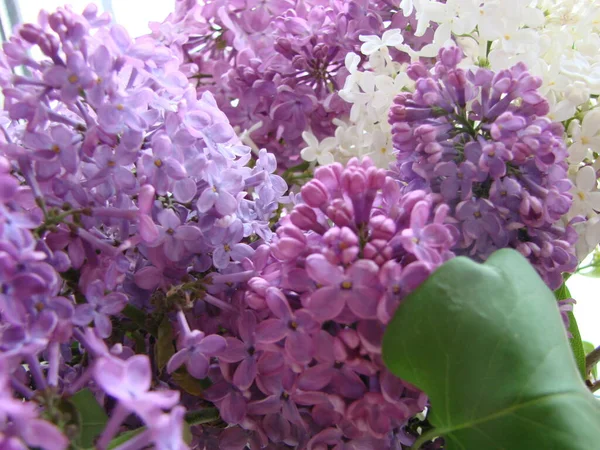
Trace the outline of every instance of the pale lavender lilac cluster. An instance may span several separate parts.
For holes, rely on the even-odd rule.
[[[249,280],[245,294],[234,298],[239,312],[235,320],[218,321],[226,329],[224,342],[206,342],[206,337],[192,343],[188,326],[183,320],[184,348],[171,361],[174,366],[198,364],[203,375],[207,373],[214,384],[205,391],[204,397],[214,402],[225,422],[239,426],[227,429],[218,449],[242,449],[231,442],[251,442],[251,448],[342,448],[370,450],[398,449],[413,442],[414,436],[405,430],[408,420],[425,407],[425,395],[385,370],[381,356],[381,342],[385,326],[404,297],[423,282],[438,266],[451,257],[455,238],[451,226],[445,223],[448,208],[443,205],[434,207],[431,195],[421,191],[402,194],[398,183],[367,159],[361,162],[354,159],[345,167],[337,163],[316,169],[313,179],[303,186],[299,202],[282,220],[272,244],[258,248],[250,265],[257,275]],[[198,325],[205,330],[214,329],[214,318],[196,316]],[[199,362],[180,355],[207,351]],[[205,362],[222,347],[211,370]]]
[[[275,154],[281,167],[294,166],[301,162],[300,151],[305,145],[301,134],[309,129],[320,139],[333,135],[335,130],[332,119],[346,117],[351,105],[343,101],[338,94],[348,74],[344,61],[347,52],[361,53],[359,35],[380,35],[385,29],[384,22],[391,21],[393,27],[403,27],[409,41],[415,29],[399,10],[397,2],[361,0],[341,1],[337,0],[213,1],[204,3],[193,0],[178,0],[175,12],[163,23],[154,25],[154,36],[181,52],[186,58],[181,70],[197,85],[199,91],[209,90],[214,94],[220,107],[227,115],[233,125],[246,132],[257,147],[266,149]],[[402,59],[408,56],[392,49],[395,58]]]
[[[514,247],[528,258],[551,288],[556,290],[562,283],[562,272],[572,272],[578,263],[573,249],[577,236],[571,225],[563,225],[561,218],[568,211],[572,201],[570,190],[572,185],[567,176],[566,149],[563,139],[563,126],[545,117],[549,110],[548,102],[538,93],[542,80],[528,73],[524,64],[520,63],[507,70],[496,73],[483,68],[467,71],[458,67],[463,53],[456,47],[441,49],[435,68],[430,72],[420,63],[413,63],[407,72],[417,85],[414,93],[402,93],[396,97],[389,115],[397,161],[393,170],[407,192],[417,189],[425,189],[433,193],[438,201],[451,207],[451,220],[459,230],[460,238],[456,252],[483,260],[494,250],[506,247]]]
[[[40,412],[28,402],[1,402],[0,436],[12,448],[24,448],[24,444],[45,449],[65,449],[78,430],[69,424],[68,413],[50,406],[81,389],[91,387],[101,402],[116,402],[108,424],[99,439],[98,448],[105,448],[134,412],[146,429],[127,448],[139,448],[173,439],[171,448],[182,448],[183,405],[195,408],[199,400],[180,398],[179,385],[172,380],[161,380],[148,353],[152,353],[158,325],[167,312],[205,303],[232,310],[226,285],[205,276],[210,272],[247,277],[241,263],[253,255],[255,247],[273,235],[269,225],[288,186],[276,173],[275,157],[263,150],[254,155],[242,144],[210,93],[199,96],[179,69],[181,63],[174,51],[150,38],[132,40],[124,29],[90,6],[80,16],[67,8],[41,15],[39,25],[23,25],[3,47],[0,74],[5,106],[0,147],[0,226],[1,283],[0,376],[3,396],[14,392],[24,400],[43,399],[45,422],[37,418]],[[30,49],[40,50],[43,58],[33,59]]]

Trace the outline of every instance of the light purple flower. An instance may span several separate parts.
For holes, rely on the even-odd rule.
[[[84,326],[93,321],[98,334],[105,339],[110,336],[112,332],[112,325],[110,316],[120,313],[127,303],[127,296],[119,292],[105,293],[105,285],[100,281],[95,281],[86,288],[85,292],[86,304],[78,305],[75,309],[73,321],[76,325]]]
[[[346,270],[332,264],[322,255],[310,255],[306,261],[307,272],[312,279],[323,286],[313,293],[306,304],[306,308],[320,320],[333,319],[339,315],[346,306],[358,317],[363,318],[375,317],[381,293],[376,286],[378,267],[372,260],[360,260],[354,263]]]
[[[210,358],[214,356],[219,356],[225,349],[227,345],[227,341],[222,336],[216,335],[206,335],[202,332],[198,330],[193,330],[183,336],[178,352],[171,357],[167,365],[167,371],[170,373],[176,370],[181,366],[185,364],[189,373],[196,378],[201,379],[205,378],[208,373]]]

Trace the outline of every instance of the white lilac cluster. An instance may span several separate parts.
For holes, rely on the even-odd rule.
[[[346,66],[350,73],[339,95],[353,106],[348,120],[337,120],[336,136],[319,142],[307,132],[304,136],[309,145],[303,153],[324,155],[316,160],[334,159],[343,162],[354,156],[369,155],[379,167],[386,167],[394,158],[387,116],[393,97],[403,91],[412,90],[412,84],[406,73],[407,65],[396,62],[398,53],[408,54],[412,61],[434,57],[441,47],[457,44],[466,54],[461,66],[468,68],[483,66],[497,72],[524,61],[532,75],[540,77],[544,82],[540,90],[550,104],[549,118],[566,125],[566,142],[569,147],[569,172],[573,185],[573,207],[565,217],[565,222],[577,216],[584,216],[587,220],[576,225],[580,237],[577,250],[580,261],[600,243],[600,195],[597,188],[597,175],[600,165],[595,159],[600,152],[600,110],[597,99],[600,92],[600,8],[595,0],[448,0],[444,3],[433,0],[403,0],[400,5],[404,15],[412,19],[416,26],[415,37],[430,34],[429,42],[416,50],[402,40],[405,30],[389,28],[382,36],[360,36],[364,43],[360,50],[370,63],[364,72],[356,69],[360,56],[350,53],[346,59]]]
[[[369,156],[378,167],[385,168],[395,159],[392,143],[391,127],[387,118],[394,97],[404,89],[412,90],[414,83],[406,73],[407,64],[395,61],[390,54],[389,49],[394,48],[408,52],[411,48],[403,44],[402,29],[389,29],[380,36],[360,36],[363,43],[361,50],[363,57],[368,58],[365,71],[357,69],[362,56],[354,53],[348,53],[344,62],[349,73],[344,86],[339,92],[341,98],[352,105],[349,117],[344,120],[338,118],[333,120],[337,126],[335,135],[319,142],[311,132],[302,133],[307,145],[301,152],[303,159],[311,161],[316,160],[320,165],[332,160],[345,163],[352,157]]]

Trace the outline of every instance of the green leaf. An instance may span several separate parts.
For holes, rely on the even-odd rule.
[[[175,352],[175,347],[173,343],[173,329],[168,317],[165,316],[159,326],[157,333],[157,339],[155,347],[155,354],[156,364],[161,371]]]
[[[452,259],[441,267],[403,302],[387,329],[383,343],[383,359],[393,373],[418,387],[430,396],[431,408],[428,418],[435,429],[418,439],[414,449],[436,436],[445,436],[447,450],[588,450],[597,448],[600,441],[600,406],[586,387],[578,371],[553,294],[525,258],[512,249],[503,249],[493,254],[484,265],[462,257]]]
[[[576,319],[572,311],[567,313],[569,320],[569,332],[571,333],[571,337],[569,340],[578,368],[584,380],[587,378],[586,369],[586,363],[585,359],[586,355],[584,350],[580,333]],[[560,288],[554,292],[556,300],[562,300],[572,298],[570,291],[567,286],[565,281]]]
[[[595,347],[591,342],[585,341],[582,342],[584,352],[585,354],[586,355],[590,353],[595,350]],[[593,366],[591,371],[594,378],[595,379],[599,378],[598,377],[597,364]]]
[[[181,388],[190,394],[196,396],[201,396],[205,388],[205,386],[202,381],[197,379],[190,375],[187,371],[180,369],[172,374],[171,377],[174,383]]]
[[[89,448],[93,446],[96,438],[104,429],[108,419],[104,410],[98,402],[92,392],[88,389],[82,389],[69,398],[77,410],[80,416],[80,432],[78,442],[79,445],[85,448]]]

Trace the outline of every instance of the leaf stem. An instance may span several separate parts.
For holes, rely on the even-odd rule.
[[[191,425],[195,425],[213,422],[219,419],[219,414],[217,408],[204,408],[204,409],[192,411],[188,411],[185,415],[185,421]]]
[[[600,346],[594,350],[586,356],[586,373],[589,373],[598,362],[600,362]]]
[[[440,433],[437,428],[433,428],[428,431],[420,436],[415,442],[411,448],[411,450],[419,450],[424,443],[431,441],[440,436]]]

